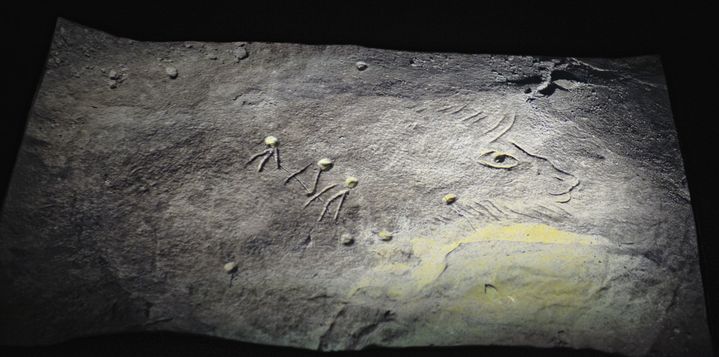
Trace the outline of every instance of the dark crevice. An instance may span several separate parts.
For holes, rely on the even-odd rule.
[[[250,356],[305,356],[326,357],[329,353],[299,348],[271,346],[241,342],[225,339],[191,334],[158,331],[154,332],[135,332],[101,335],[79,338],[52,345],[27,347],[7,347],[2,350],[11,356],[19,355],[43,357],[48,356],[104,356],[108,357],[119,356]],[[407,356],[418,357],[427,356],[540,357],[548,356],[557,357],[583,356],[596,357],[621,357],[622,355],[603,352],[590,349],[574,349],[562,347],[542,348],[519,346],[475,346],[391,348],[369,345],[359,351],[332,352],[330,356],[381,356]]]
[[[551,80],[554,81],[562,79],[580,82],[586,82],[585,80],[580,78],[574,74],[568,71],[564,70],[555,70],[551,72]]]
[[[564,88],[556,84],[557,83],[550,82],[548,84],[537,89],[537,92],[547,97],[551,96],[558,89],[565,91],[567,91],[568,90]]]
[[[532,75],[534,76],[525,77],[518,79],[510,79],[506,81],[509,83],[518,85],[522,86],[523,85],[540,84],[543,80],[541,75]]]

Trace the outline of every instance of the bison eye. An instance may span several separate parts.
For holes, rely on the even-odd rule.
[[[519,161],[514,157],[508,153],[498,151],[494,150],[490,150],[481,154],[479,159],[479,163],[486,166],[494,168],[506,169],[510,169],[519,164]]]
[[[502,163],[506,160],[505,159],[509,158],[509,156],[505,154],[499,154],[501,155],[496,155],[494,158],[494,162],[497,163]]]

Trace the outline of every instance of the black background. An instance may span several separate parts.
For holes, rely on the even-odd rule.
[[[615,57],[654,54],[662,56],[698,229],[702,271],[712,335],[717,338],[719,299],[716,283],[719,272],[717,224],[719,210],[714,199],[719,180],[712,174],[718,162],[716,146],[719,141],[716,125],[717,89],[716,20],[709,9],[685,2],[665,3],[658,1],[628,6],[626,2],[485,2],[471,6],[438,1],[431,6],[409,3],[389,7],[386,3],[354,0],[336,4],[315,2],[255,3],[234,2],[230,5],[218,6],[205,2],[156,4],[115,2],[103,4],[64,5],[26,4],[20,8],[3,10],[3,52],[12,62],[3,66],[2,81],[5,88],[0,143],[3,158],[0,187],[4,196],[35,91],[40,80],[56,17],[60,16],[87,26],[119,36],[151,41],[267,41],[334,44],[357,44],[366,46],[407,50],[585,57]],[[212,338],[164,333],[146,333],[89,337],[52,346],[29,348],[6,348],[10,353],[22,355],[59,355],[176,356],[205,355],[321,355],[315,352],[262,346]],[[607,355],[588,351],[495,347],[462,347],[389,350],[372,350],[345,355],[423,355],[532,356]]]

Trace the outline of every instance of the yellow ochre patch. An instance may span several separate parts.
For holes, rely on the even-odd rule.
[[[393,341],[393,346],[409,346],[421,344],[452,345],[472,343],[503,343],[508,335],[514,332],[544,341],[556,338],[558,331],[566,331],[566,338],[575,339],[581,345],[596,335],[597,320],[612,328],[606,336],[628,336],[653,328],[657,316],[666,310],[670,300],[657,292],[649,295],[631,294],[631,281],[624,280],[622,269],[640,264],[635,257],[617,253],[610,241],[603,237],[572,233],[542,224],[504,224],[493,224],[469,233],[464,225],[452,223],[438,228],[433,232],[422,235],[399,231],[391,242],[371,246],[378,260],[347,290],[347,303],[380,309],[392,309],[400,325],[405,322],[414,324],[413,331]],[[382,328],[392,329],[394,325],[388,323]]]
[[[394,299],[412,298],[431,285],[438,290],[442,288],[434,285],[451,285],[462,280],[461,287],[467,287],[467,296],[478,296],[478,302],[507,293],[505,301],[516,301],[517,297],[511,294],[512,289],[516,295],[531,295],[531,291],[522,294],[521,289],[527,290],[527,284],[551,291],[565,295],[572,289],[572,278],[562,279],[552,279],[549,283],[546,278],[582,273],[586,271],[582,264],[598,260],[590,250],[577,248],[601,244],[597,237],[567,232],[542,224],[514,224],[510,225],[490,225],[467,235],[450,229],[430,237],[412,237],[402,243],[408,244],[413,258],[408,262],[394,262],[389,259],[383,259],[350,289],[350,297],[361,291],[367,295],[377,297],[384,295]],[[461,246],[477,242],[477,249],[483,254],[460,259],[453,263],[461,266],[448,273],[447,256]],[[511,246],[532,248],[530,253],[519,253],[513,250],[507,252],[507,245],[498,248],[493,242],[517,242]],[[374,248],[381,258],[393,256],[386,250],[398,249],[391,246]],[[535,282],[520,283],[523,277],[540,276]],[[576,289],[586,289],[585,284],[578,284]],[[557,289],[553,290],[548,284],[554,284]],[[517,272],[519,276],[508,277]],[[502,282],[504,276],[509,284]]]

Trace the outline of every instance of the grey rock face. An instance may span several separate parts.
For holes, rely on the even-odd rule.
[[[0,221],[1,342],[7,344],[49,343],[87,334],[143,330],[185,331],[253,342],[327,350],[359,349],[369,345],[394,346],[489,344],[587,348],[632,355],[710,355],[692,211],[660,63],[655,56],[611,60],[404,52],[349,46],[320,46],[268,43],[231,44],[131,42],[60,20],[45,75],[32,111]],[[325,157],[333,163],[326,170],[316,163]],[[121,68],[123,73],[108,74],[100,68]],[[122,80],[108,88],[108,76]],[[79,49],[93,48],[89,58]]]
[[[177,78],[178,74],[178,72],[176,68],[172,67],[167,67],[166,66],[165,71],[169,78],[173,79]]]
[[[237,47],[233,52],[233,53],[235,57],[235,61],[238,62],[248,57],[249,55],[247,51],[244,47]]]

